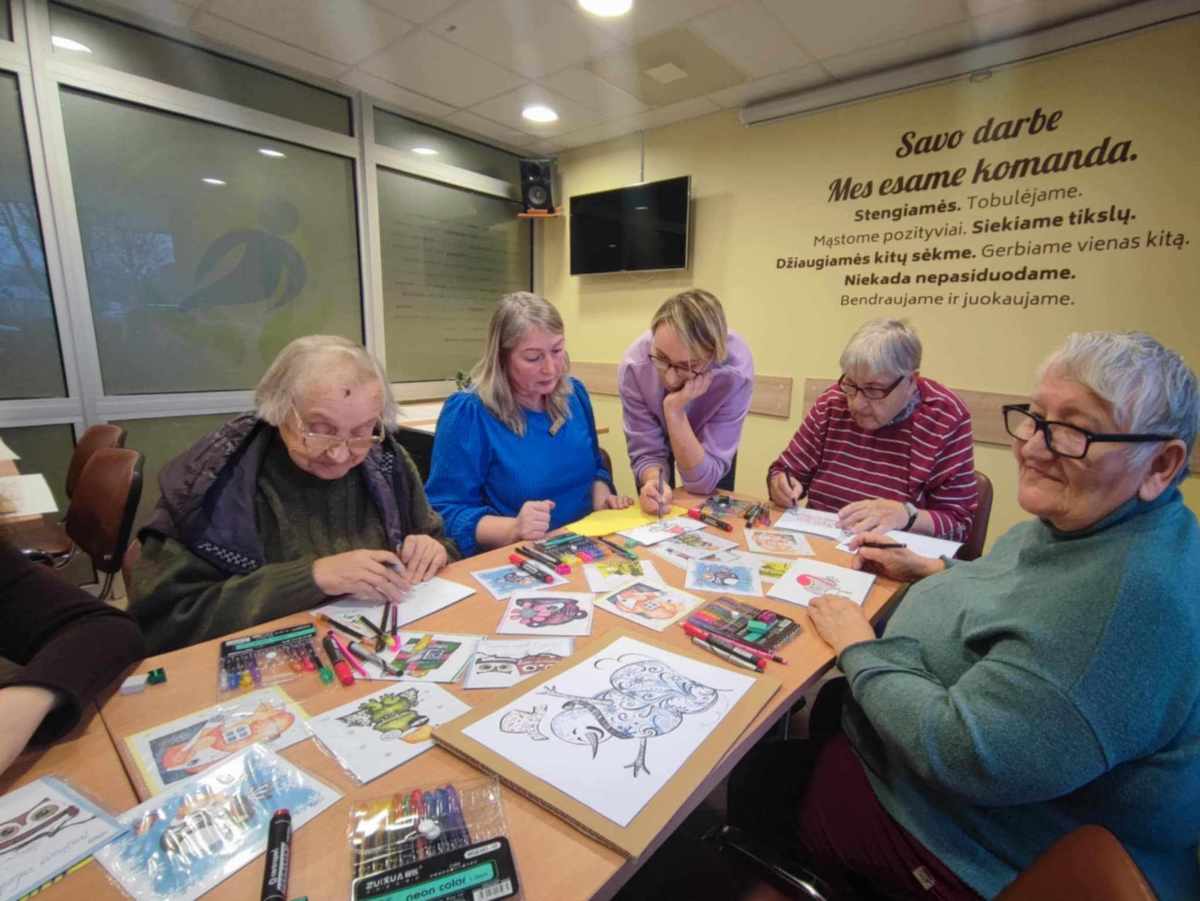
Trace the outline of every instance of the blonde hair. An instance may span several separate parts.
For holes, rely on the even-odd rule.
[[[472,390],[479,396],[485,407],[519,436],[524,436],[525,416],[513,393],[507,370],[508,356],[531,328],[539,328],[558,337],[565,333],[560,313],[545,298],[531,292],[515,292],[501,298],[490,321],[484,354],[471,372]],[[570,360],[555,389],[546,399],[546,411],[551,419],[550,435],[556,434],[570,416],[569,400],[574,390],[567,374]]]
[[[651,325],[652,334],[660,325],[670,325],[692,354],[698,358],[706,358],[717,364],[723,363],[727,357],[726,344],[728,329],[722,305],[716,296],[702,289],[692,289],[672,296],[662,304],[652,318]]]
[[[385,371],[376,358],[360,345],[344,337],[328,335],[311,335],[295,339],[283,348],[259,381],[254,393],[257,417],[276,427],[281,426],[291,410],[313,384],[320,384],[322,380],[348,376],[353,387],[375,381],[380,385],[383,399],[382,419],[386,427],[395,423],[396,406]]]

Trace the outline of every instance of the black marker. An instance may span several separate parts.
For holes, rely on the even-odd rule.
[[[288,897],[287,893],[290,867],[290,848],[292,829],[290,812],[286,809],[279,809],[273,814],[269,825],[263,884],[260,901],[287,901]]]

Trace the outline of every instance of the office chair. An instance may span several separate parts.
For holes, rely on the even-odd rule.
[[[982,555],[988,531],[990,517],[993,501],[993,487],[989,478],[979,470],[975,470],[975,475],[978,497],[978,506],[968,536],[956,555],[958,559],[967,561],[976,559]]]

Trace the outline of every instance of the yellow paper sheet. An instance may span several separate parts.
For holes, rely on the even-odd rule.
[[[581,519],[566,526],[568,530],[584,536],[596,537],[638,527],[657,521],[658,517],[646,513],[636,504],[622,510],[608,510],[596,511]],[[686,515],[686,509],[673,505],[668,512],[664,514],[664,518]]]

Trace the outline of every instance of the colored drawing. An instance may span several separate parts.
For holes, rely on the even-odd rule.
[[[590,634],[593,605],[592,595],[588,593],[536,592],[511,597],[497,630],[498,633],[528,635],[535,634],[580,636]]]
[[[844,596],[858,604],[863,603],[875,578],[873,574],[806,559],[797,559],[784,576],[777,581],[767,593],[771,597],[805,606],[814,598],[826,594],[834,594]]]
[[[491,569],[473,572],[472,576],[477,580],[497,599],[507,599],[515,593],[543,589],[564,584],[569,580],[554,572],[552,582],[547,582],[513,565],[507,565]]]
[[[597,599],[596,603],[601,609],[659,631],[676,622],[701,603],[700,599],[684,592],[661,585],[638,580],[628,580],[624,586]]]
[[[571,638],[497,639],[484,638],[479,644],[464,679],[463,687],[467,689],[510,687],[560,662],[570,656],[575,645]]]
[[[643,545],[653,545],[662,541],[679,537],[688,533],[701,530],[705,528],[703,523],[687,517],[675,517],[654,522],[631,529],[621,531],[619,534],[632,539]]]
[[[793,531],[777,530],[759,530],[749,529],[744,532],[748,550],[754,552],[772,554],[780,554],[796,556],[813,556],[813,551],[811,546],[802,534]]]
[[[685,584],[688,589],[744,595],[762,596],[761,582],[757,569],[748,565],[719,562],[708,560],[692,560],[688,566]]]
[[[614,559],[584,566],[583,570],[590,589],[595,592],[610,592],[622,586],[632,578],[636,578],[655,583],[661,583],[662,579],[652,562],[642,560]]]

